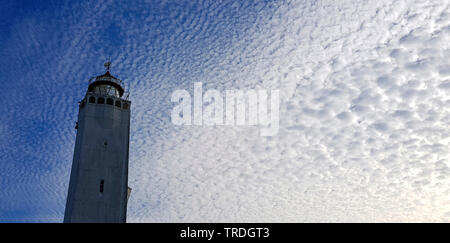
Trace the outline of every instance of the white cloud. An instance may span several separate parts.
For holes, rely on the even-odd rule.
[[[2,60],[0,69],[5,79],[15,79],[6,83],[1,95],[9,106],[0,106],[0,134],[10,134],[0,143],[2,173],[9,174],[0,180],[9,189],[0,191],[0,198],[10,198],[0,203],[0,221],[12,221],[13,212],[21,207],[38,212],[30,220],[62,220],[75,133],[73,127],[76,117],[76,102],[83,95],[88,77],[95,75],[108,55],[113,57],[113,72],[128,84],[132,94],[132,132],[130,152],[130,185],[133,189],[129,204],[128,221],[165,222],[285,222],[432,221],[449,222],[450,206],[449,106],[450,26],[449,4],[442,1],[330,1],[278,1],[270,4],[241,1],[229,2],[187,2],[182,4],[97,2],[88,6],[77,4],[60,6],[62,21],[48,23],[49,12],[42,12],[14,22],[14,34],[0,46],[9,62]],[[170,121],[172,92],[177,89],[192,91],[194,82],[203,82],[207,89],[280,89],[280,129],[276,137],[260,137],[258,127],[220,127],[174,126]],[[121,38],[107,39],[109,25],[116,28]]]
[[[140,147],[150,149],[153,145],[161,148],[157,156],[132,156],[132,177],[138,188],[130,205],[130,221],[212,221],[252,222],[257,221],[327,222],[354,221],[448,221],[449,204],[449,155],[446,145],[439,141],[448,134],[447,83],[449,5],[441,2],[387,1],[368,2],[358,1],[341,2],[327,1],[314,4],[294,1],[279,6],[267,23],[257,22],[244,39],[235,43],[211,72],[195,76],[201,81],[211,80],[214,87],[218,89],[227,87],[280,89],[282,98],[279,136],[271,138],[260,138],[254,128],[221,128],[185,127],[172,132],[173,138]]]

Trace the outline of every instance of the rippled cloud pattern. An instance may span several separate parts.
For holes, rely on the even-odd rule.
[[[125,81],[132,103],[129,185],[133,188],[128,207],[128,222],[442,222],[450,222],[450,3],[442,0],[349,1],[119,1],[8,1],[0,7],[0,81],[2,85],[0,92],[0,222],[62,222],[76,133],[77,102],[84,96],[89,78],[103,73],[103,62],[111,57],[113,74]],[[278,136],[260,137],[258,128],[249,126],[174,126],[170,120],[172,91],[183,88],[192,93],[194,82],[202,82],[205,89],[260,89],[280,91],[280,118]]]

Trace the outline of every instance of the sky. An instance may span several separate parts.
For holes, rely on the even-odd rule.
[[[450,222],[450,2],[446,0],[389,0],[371,1],[356,0],[248,1],[217,0],[117,1],[110,0],[90,1],[21,1],[3,0],[0,6],[0,115],[0,222],[62,222],[73,154],[78,103],[85,95],[89,78],[104,73],[103,62],[111,58],[111,73],[124,81],[132,102],[131,121],[129,185],[133,190],[128,205],[127,222]],[[202,82],[204,89],[228,90],[266,89],[280,91],[279,130],[277,136],[261,137],[256,126],[176,126],[171,123],[171,94],[179,88],[193,93],[194,82]]]

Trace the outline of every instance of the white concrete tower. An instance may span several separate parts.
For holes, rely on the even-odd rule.
[[[111,62],[105,63],[106,73],[91,79],[84,99],[79,102],[79,108],[78,121],[76,127],[77,133],[66,206],[64,218],[64,222],[126,222],[127,198],[129,193],[128,182],[129,135],[130,125],[130,101],[123,97],[124,91],[121,80],[112,76],[109,71]]]

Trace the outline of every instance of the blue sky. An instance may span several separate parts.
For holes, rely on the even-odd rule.
[[[1,83],[0,132],[0,222],[62,222],[76,131],[77,102],[83,98],[89,78],[104,73],[103,62],[111,57],[113,74],[125,81],[133,102],[130,149],[130,186],[134,189],[129,204],[128,222],[252,222],[259,221],[292,222],[372,222],[427,221],[450,222],[449,110],[450,74],[450,21],[449,4],[444,1],[230,1],[7,1],[0,6],[0,79]],[[176,89],[192,90],[194,82],[203,82],[205,87],[221,90],[259,88],[280,90],[280,132],[276,137],[260,138],[255,127],[176,127],[170,123],[171,108],[170,95]]]

